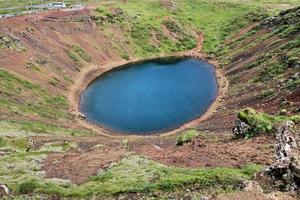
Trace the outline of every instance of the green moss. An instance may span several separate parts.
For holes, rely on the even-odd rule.
[[[281,50],[290,50],[295,48],[299,48],[300,46],[300,40],[290,40],[292,41],[288,41],[288,43],[281,47]]]
[[[251,108],[247,108],[238,112],[238,118],[240,119],[249,125],[250,125],[251,129],[249,133],[248,132],[249,136],[253,136],[259,134],[269,133],[273,131],[275,127],[276,124],[281,122],[288,121],[292,121],[296,122],[300,121],[300,115],[288,116],[284,116],[270,115],[263,113],[258,112],[255,110]]]
[[[65,152],[71,150],[76,150],[78,146],[76,145],[78,144],[70,142],[64,141],[60,141],[56,142],[53,142],[44,144],[39,150],[41,151],[50,152]]]
[[[300,32],[300,22],[298,22],[298,23],[286,25],[282,26],[280,30],[278,31],[280,36],[286,38],[296,34]]]
[[[129,60],[129,55],[127,53],[123,52],[121,55],[122,58],[126,60]]]
[[[190,130],[185,131],[178,136],[177,143],[175,144],[179,145],[183,145],[183,144],[191,141],[196,137],[199,135],[197,131],[192,129]]]
[[[0,147],[7,148],[5,147],[10,147],[14,149],[14,150],[18,150],[23,151],[28,148],[30,147],[30,143],[28,138],[22,137],[9,137],[4,136],[0,137]]]
[[[40,68],[38,67],[41,67],[36,64],[32,62],[27,62],[26,64],[26,68],[33,71],[40,71]]]
[[[106,9],[101,7],[99,7],[95,9],[95,12],[101,13],[101,14],[106,12]]]
[[[73,60],[76,64],[80,66],[82,65],[81,60],[81,59],[88,63],[92,61],[92,57],[87,54],[82,47],[75,45],[74,44],[71,48],[71,50],[65,50],[65,52],[71,60]]]
[[[248,175],[250,177],[252,176],[256,173],[262,170],[263,168],[262,166],[254,164],[251,164],[244,166],[241,170],[242,173]]]

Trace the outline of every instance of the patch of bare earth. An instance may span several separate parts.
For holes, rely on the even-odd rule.
[[[79,184],[84,182],[91,176],[95,175],[99,172],[106,169],[111,163],[119,161],[124,156],[127,151],[122,145],[113,141],[109,143],[105,142],[104,144],[101,140],[96,141],[92,141],[88,139],[78,142],[78,149],[73,151],[61,153],[53,153],[49,154],[47,158],[44,162],[43,169],[45,171],[48,178],[58,178],[70,180],[74,183]]]
[[[161,163],[172,166],[197,168],[195,167],[240,167],[250,163],[255,163],[265,165],[272,163],[273,153],[273,138],[266,136],[259,137],[247,140],[242,139],[240,140],[233,140],[229,135],[228,137],[215,135],[209,135],[205,137],[199,137],[193,141],[182,146],[175,145],[176,141],[174,140],[146,140],[136,141],[130,144],[130,149],[139,154],[147,156]]]
[[[286,193],[276,192],[278,193],[263,194],[262,192],[256,191],[240,191],[242,192],[238,192],[231,194],[221,194],[217,196],[214,200],[296,200],[296,198],[292,197],[290,194]]]

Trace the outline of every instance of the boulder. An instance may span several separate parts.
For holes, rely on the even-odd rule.
[[[86,117],[83,113],[79,112],[78,115],[79,119],[84,120],[86,119]]]
[[[245,136],[251,129],[250,125],[249,125],[241,120],[239,119],[238,118],[235,122],[235,126],[232,130],[234,137],[235,138],[244,138]]]
[[[3,197],[9,195],[10,192],[9,189],[6,184],[0,184],[0,197]]]
[[[256,192],[263,193],[263,190],[260,186],[258,182],[253,181],[249,181],[245,183],[244,191],[249,192],[258,191]]]
[[[175,12],[177,10],[178,6],[178,2],[175,0],[160,0],[160,4],[164,7],[173,12]]]
[[[295,24],[299,22],[300,16],[300,6],[284,11],[282,11],[279,15],[275,17],[271,17],[264,20],[258,26],[258,28],[262,28],[274,31],[285,25]]]
[[[275,180],[276,186],[283,188],[285,190],[291,191],[300,189],[300,152],[299,145],[300,139],[299,134],[294,131],[295,124],[291,121],[287,121],[278,128],[276,135],[275,163],[268,169],[267,168],[267,173]]]

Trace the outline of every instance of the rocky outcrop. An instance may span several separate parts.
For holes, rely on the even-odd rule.
[[[251,127],[243,121],[239,119],[238,118],[235,122],[235,126],[232,130],[234,137],[235,138],[241,138],[245,137],[246,134],[250,131]]]
[[[160,0],[160,4],[164,7],[168,9],[173,12],[175,12],[177,10],[178,6],[178,4],[176,0]]]
[[[276,146],[275,157],[276,161],[267,171],[272,177],[275,181],[276,186],[284,189],[285,190],[299,190],[300,188],[300,145],[300,141],[299,132],[295,132],[294,129],[295,124],[291,121],[287,121],[282,125],[278,129],[276,136]]]
[[[8,186],[4,184],[0,184],[0,197],[3,197],[9,195],[10,192],[8,187],[6,187]]]
[[[285,26],[287,25],[299,23],[300,19],[300,7],[298,7],[284,11],[282,11],[279,15],[275,17],[271,17],[264,20],[259,26],[259,27],[271,30],[275,30],[280,27],[285,25]]]
[[[19,52],[25,51],[26,49],[26,48],[21,42],[19,38],[13,35],[8,35],[0,34],[0,49],[11,49],[15,50]]]
[[[101,26],[108,23],[113,24],[117,24],[115,23],[121,22],[125,20],[128,20],[129,17],[127,12],[122,9],[118,7],[116,8],[110,8],[107,13],[102,13],[104,12],[96,8],[96,12],[99,14],[91,16],[91,20],[92,20],[99,26]],[[136,16],[134,17],[139,17],[137,16]]]

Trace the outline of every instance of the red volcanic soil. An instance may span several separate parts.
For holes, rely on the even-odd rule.
[[[173,139],[167,140],[141,140],[130,143],[130,150],[149,157],[157,161],[170,166],[187,167],[193,168],[200,167],[241,167],[249,163],[254,163],[264,165],[268,165],[272,163],[274,147],[273,145],[273,138],[265,136],[246,140],[242,139],[238,140],[233,140],[231,136],[218,135],[203,133],[203,135],[189,143],[185,144],[182,146],[176,146]]]
[[[84,153],[73,152],[61,153],[56,153],[50,154],[44,163],[43,169],[47,172],[47,177],[49,178],[58,177],[62,179],[67,179],[77,184],[84,182],[91,176],[95,175],[101,170],[103,170],[109,167],[111,163],[119,161],[123,156],[126,152],[125,150],[117,147],[118,148],[110,148],[104,147],[100,149]]]
[[[0,52],[0,66],[10,70],[21,75],[25,78],[41,85],[50,90],[58,93],[63,91],[67,91],[71,84],[62,77],[67,75],[75,79],[81,69],[85,67],[88,63],[84,63],[80,66],[75,64],[66,53],[73,45],[81,46],[90,57],[91,55],[93,64],[98,65],[111,61],[120,60],[119,56],[113,51],[111,41],[101,31],[98,26],[91,22],[89,15],[89,10],[81,10],[79,11],[54,11],[43,13],[36,15],[29,15],[0,20],[0,32],[3,34],[12,35],[19,38],[20,42],[25,45],[28,51],[22,52],[18,52],[8,49]],[[30,62],[34,62],[39,60],[46,60],[46,64],[39,73],[26,68],[26,64]],[[58,86],[54,86],[48,83],[50,78],[55,78],[61,81]]]

